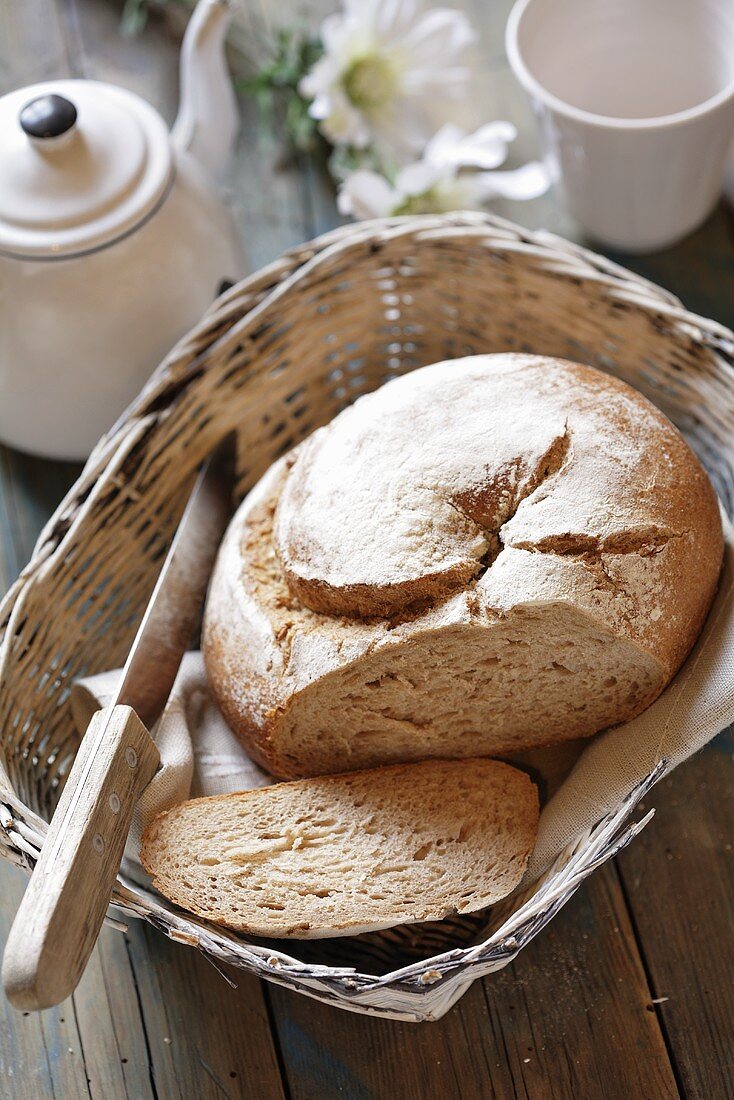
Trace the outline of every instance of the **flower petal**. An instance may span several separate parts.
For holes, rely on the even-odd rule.
[[[465,136],[465,131],[453,123],[447,123],[436,132],[426,145],[423,156],[427,162],[438,165],[448,165],[456,163],[456,156],[461,143]]]
[[[403,168],[396,177],[396,189],[406,196],[414,197],[420,195],[434,187],[439,181],[445,178],[450,178],[455,174],[450,169],[430,164],[425,161],[419,161]]]
[[[320,29],[320,36],[323,47],[326,54],[336,53],[341,50],[345,36],[348,32],[347,19],[340,13],[335,13],[327,16],[322,22]]]
[[[307,98],[314,99],[319,93],[327,92],[333,83],[337,74],[336,67],[332,58],[328,56],[323,56],[314,65],[301,79],[298,86],[300,94]]]
[[[533,161],[515,170],[487,172],[480,173],[476,178],[486,200],[497,197],[526,201],[540,197],[547,191],[550,184],[550,175],[545,165],[541,162]]]
[[[458,57],[467,47],[475,42],[477,37],[465,15],[453,9],[437,8],[427,12],[413,26],[403,41],[403,46],[411,55],[415,62],[429,66],[435,64],[442,67],[456,61]]]
[[[348,175],[338,192],[337,202],[340,213],[353,216],[358,219],[389,216],[398,204],[400,197],[383,176],[371,170],[360,169]]]
[[[515,139],[517,133],[515,128],[510,122],[498,121],[483,125],[472,134],[468,134],[455,124],[449,123],[442,127],[433,137],[426,147],[423,157],[433,163],[444,164],[452,164],[458,167],[476,167],[486,169],[496,168],[506,160],[508,144]]]

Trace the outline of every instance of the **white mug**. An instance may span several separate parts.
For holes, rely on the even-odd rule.
[[[734,126],[734,0],[518,0],[507,23],[506,46],[512,70],[530,95],[539,123],[545,159],[570,211],[590,236],[612,248],[634,253],[665,248],[696,228],[710,213],[719,197]]]

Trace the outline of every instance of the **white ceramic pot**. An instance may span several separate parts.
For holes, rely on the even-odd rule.
[[[709,215],[721,191],[727,155],[734,132],[734,3],[730,0],[518,0],[508,20],[506,42],[509,61],[517,77],[530,94],[539,125],[547,163],[571,213],[593,238],[612,248],[635,253],[667,247],[697,227]]]
[[[102,433],[110,427],[172,345],[199,319],[226,281],[236,281],[244,272],[245,260],[232,220],[218,197],[216,185],[226,166],[237,125],[235,98],[224,66],[223,40],[229,15],[224,0],[202,0],[188,29],[183,51],[181,111],[171,135],[153,107],[125,89],[86,80],[57,81],[15,91],[0,101],[0,440],[23,450],[54,458],[84,459]]]

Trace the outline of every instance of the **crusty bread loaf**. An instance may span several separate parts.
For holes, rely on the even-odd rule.
[[[524,773],[496,761],[475,759],[463,761],[435,761],[298,781],[242,793],[188,801],[158,816],[144,835],[141,857],[157,888],[171,900],[197,914],[240,931],[262,936],[310,938],[360,933],[401,923],[440,919],[453,912],[468,913],[482,909],[510,893],[520,881],[536,836],[538,803],[535,787]]]
[[[215,568],[204,623],[203,646],[211,686],[228,721],[258,761],[279,777],[309,775],[430,757],[495,755],[582,736],[629,719],[651,703],[677,671],[700,631],[716,587],[723,545],[717,500],[705,472],[675,428],[639,392],[589,367],[534,356],[496,355],[457,360],[416,371],[363,398],[277,463],[246,499],[232,522]]]

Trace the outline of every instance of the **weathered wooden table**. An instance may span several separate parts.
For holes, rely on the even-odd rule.
[[[486,1098],[662,1100],[671,1097],[729,1100],[734,1096],[734,854],[734,747],[727,733],[653,791],[657,817],[632,846],[583,886],[558,919],[505,971],[477,984],[440,1023],[418,1026],[352,1016],[237,973],[238,988],[232,991],[200,954],[171,944],[147,925],[132,924],[126,936],[106,928],[76,995],[59,1008],[34,1016],[16,1014],[0,997],[0,1098],[203,1098],[212,1097],[436,1100]],[[175,113],[178,45],[170,21],[155,17],[141,38],[126,41],[118,33],[120,5],[104,0],[4,0],[0,9],[0,90],[69,72],[124,84],[150,98],[170,120]],[[244,126],[230,189],[254,267],[336,223],[333,195],[309,165],[278,170],[279,145],[244,102]],[[674,291],[694,310],[734,326],[734,235],[730,209],[724,203],[704,227],[681,246],[662,254],[622,261]],[[0,585],[7,587],[30,554],[36,534],[79,470],[0,449]],[[478,82],[484,117],[512,118],[520,130],[517,157],[533,154],[534,138],[529,110],[506,65],[501,36],[510,0],[454,0],[467,9],[482,36]],[[578,231],[550,198],[527,205],[504,204],[498,212],[533,227],[543,225],[574,238]],[[242,0],[254,44],[261,41],[264,26],[293,21],[295,9],[267,0]],[[25,882],[21,873],[5,865],[0,868],[0,943],[4,939]],[[336,6],[336,0],[307,4],[311,19]]]

